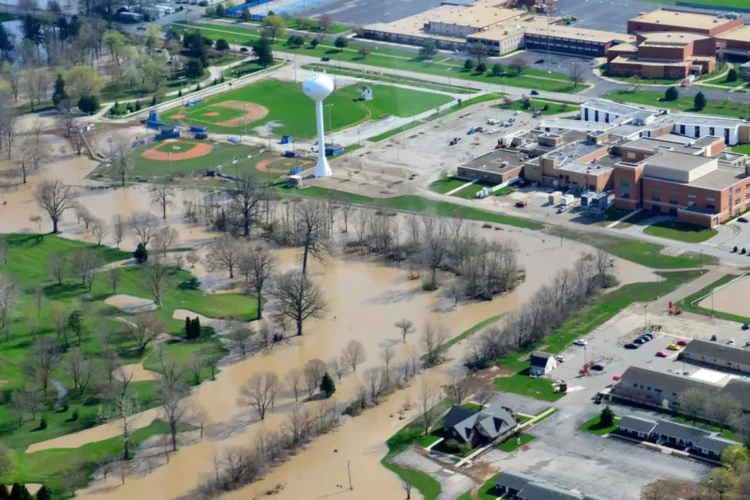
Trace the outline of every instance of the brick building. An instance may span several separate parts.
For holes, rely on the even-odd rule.
[[[644,13],[627,21],[627,32],[631,34],[654,32],[678,32],[695,33],[710,36],[716,36],[740,27],[744,26],[744,18],[730,15],[719,16],[693,12],[687,12],[671,9],[660,9]]]
[[[716,42],[717,54],[728,59],[734,59],[747,60],[750,56],[750,26],[744,25],[733,30],[725,32],[715,36]]]
[[[605,56],[610,48],[619,44],[635,43],[635,37],[614,32],[584,29],[572,26],[556,25],[543,25],[539,23],[525,27],[525,47],[530,50],[536,50],[588,56],[593,58]]]
[[[637,35],[636,44],[613,46],[607,52],[608,62],[608,74],[615,76],[632,76],[636,75],[646,78],[684,79],[691,74],[699,75],[713,72],[715,68],[715,42],[713,38],[703,34],[683,32],[650,32]]]

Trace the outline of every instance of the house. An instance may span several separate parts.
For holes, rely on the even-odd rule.
[[[459,406],[452,407],[443,419],[443,426],[447,436],[461,443],[470,443],[474,445],[501,440],[511,435],[518,425],[517,421],[512,411],[508,408],[503,406],[501,401],[497,401],[482,410],[472,410]]]
[[[373,100],[373,90],[371,87],[367,86],[363,86],[360,90],[361,92],[361,96],[362,100],[366,101],[370,101]]]
[[[531,358],[530,375],[536,377],[545,375],[549,373],[557,367],[558,363],[554,355],[539,351],[531,354]]]
[[[566,489],[547,483],[542,480],[526,474],[514,472],[504,472],[497,478],[495,486],[496,492],[492,493],[503,498],[519,500],[605,500],[604,498],[593,495],[588,495]]]
[[[725,449],[739,443],[719,437],[719,433],[698,428],[693,426],[664,419],[656,421],[645,418],[632,416],[624,416],[618,423],[614,435],[621,436],[642,441],[649,441],[660,445],[685,451],[700,458],[719,461]]]
[[[744,374],[750,374],[750,352],[744,349],[709,341],[695,340],[690,342],[681,355],[681,359],[685,361],[707,366],[721,370],[732,371]]]

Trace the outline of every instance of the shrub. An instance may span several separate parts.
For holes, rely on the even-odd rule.
[[[314,50],[319,44],[319,40],[316,38],[315,38],[310,41],[310,45]]]
[[[675,87],[670,87],[666,90],[664,100],[667,101],[674,101],[678,99],[679,97],[679,92],[677,88]]]
[[[734,246],[732,252],[734,253],[738,252],[738,246]]]
[[[148,251],[143,243],[139,243],[133,255],[137,263],[145,263],[148,259]]]
[[[45,486],[44,485],[37,491],[36,496],[36,500],[51,500],[51,493],[49,489]]]
[[[335,383],[331,376],[326,372],[323,377],[320,384],[320,391],[324,394],[326,398],[329,398],[335,393],[336,389]]]
[[[707,101],[705,96],[702,92],[698,92],[695,96],[694,101],[694,109],[698,111],[702,111],[706,106],[707,105]]]
[[[48,423],[46,417],[42,416],[40,420],[39,427],[40,430],[43,430],[47,428],[48,427]]]
[[[736,82],[738,79],[738,73],[736,69],[732,68],[733,69],[730,69],[727,75],[726,81],[729,82]]]
[[[466,59],[465,63],[464,64],[464,68],[466,71],[470,71],[473,69],[474,65],[474,63],[472,59]]]
[[[503,72],[503,68],[501,64],[497,63],[493,65],[492,70],[492,75],[494,76],[498,76],[502,74]]]
[[[611,427],[614,423],[615,414],[608,404],[602,411],[600,415],[600,425],[603,427]]]
[[[71,417],[71,421],[77,421],[79,418],[79,413],[78,409],[74,409],[74,410]]]
[[[431,280],[429,281],[424,281],[422,284],[422,289],[425,291],[433,291],[437,290],[438,286],[436,282]]]
[[[478,64],[476,68],[476,72],[479,73],[484,74],[487,70],[487,65],[483,62],[482,62]]]
[[[78,108],[84,113],[88,114],[92,114],[99,110],[99,101],[98,97],[94,96],[82,95],[78,102]]]
[[[742,255],[746,254],[746,249],[743,247],[741,250],[741,254],[744,254]]]
[[[136,111],[140,111],[142,108],[142,104],[140,100],[136,100],[135,103],[135,109]]]

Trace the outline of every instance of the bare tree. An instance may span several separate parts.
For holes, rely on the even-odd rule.
[[[211,419],[208,413],[204,407],[196,403],[194,403],[191,408],[190,417],[191,422],[199,427],[200,431],[200,437],[202,440],[204,433],[204,429],[211,424]]]
[[[296,402],[298,401],[299,395],[302,389],[304,376],[303,371],[297,368],[292,368],[285,376],[285,380],[287,384],[293,393]]]
[[[474,399],[482,408],[486,406],[495,396],[495,392],[488,386],[481,386],[478,390],[474,395]]]
[[[310,437],[314,428],[314,419],[312,414],[303,406],[297,406],[288,416],[286,421],[282,425],[282,429],[288,434],[291,447],[295,448],[305,443]]]
[[[170,270],[164,261],[164,256],[156,255],[147,262],[143,268],[143,282],[146,287],[151,293],[157,305],[161,307],[163,296],[166,290],[167,282],[167,278]]]
[[[22,85],[22,72],[15,68],[11,63],[6,61],[2,65],[0,72],[4,80],[8,82],[13,99],[16,104],[18,103],[18,97],[20,93]]]
[[[425,364],[429,367],[441,363],[445,344],[448,339],[448,333],[442,325],[436,325],[432,323],[426,323],[423,333],[420,339],[420,343],[425,353]]]
[[[211,250],[207,255],[206,268],[210,271],[228,271],[230,280],[234,278],[234,270],[238,265],[243,254],[243,246],[234,238],[230,234],[225,234],[214,240]]]
[[[719,394],[712,394],[707,402],[705,410],[709,419],[717,423],[722,431],[731,423],[735,421],[741,414],[742,410],[740,401],[728,394],[717,393]]]
[[[67,370],[71,377],[74,383],[74,389],[79,391],[79,395],[83,395],[89,383],[94,371],[92,361],[83,355],[79,347],[69,349],[65,359]]]
[[[341,201],[339,205],[341,208],[341,213],[343,218],[344,224],[344,228],[343,232],[348,234],[348,222],[351,212],[354,208],[353,204],[351,199],[346,198]]]
[[[259,245],[251,248],[240,256],[238,265],[240,274],[244,277],[247,285],[255,294],[257,303],[258,319],[262,319],[262,303],[263,292],[268,282],[271,278],[276,268],[276,259],[267,247]]]
[[[179,235],[175,229],[171,227],[162,227],[157,230],[152,238],[150,243],[151,247],[155,252],[162,257],[174,249],[177,243]]]
[[[89,292],[92,290],[93,284],[97,274],[97,270],[102,264],[101,258],[93,251],[89,248],[85,248],[71,251],[70,262],[70,270],[81,279],[82,284],[86,286]]]
[[[712,470],[703,481],[702,484],[707,488],[715,492],[719,496],[719,500],[723,499],[724,495],[731,491],[736,486],[736,479],[732,474],[732,473],[725,468],[720,467]]]
[[[129,227],[144,246],[148,246],[149,242],[153,237],[160,226],[160,222],[158,218],[151,213],[142,211],[133,213],[133,214],[129,220]]]
[[[695,423],[698,417],[703,416],[706,411],[706,405],[710,396],[709,393],[703,390],[695,388],[691,388],[679,393],[679,399],[680,411]]]
[[[403,343],[405,343],[407,335],[412,334],[415,330],[413,322],[405,318],[394,324],[400,331]]]
[[[49,144],[43,139],[42,132],[42,124],[40,120],[36,120],[33,124],[30,133],[20,146],[20,167],[22,175],[22,181],[26,185],[28,175],[39,171],[42,165],[51,159]]]
[[[15,280],[10,276],[0,275],[0,325],[6,336],[6,341],[9,341],[10,331],[10,324],[21,299],[21,292]]]
[[[674,490],[674,485],[668,483],[660,480],[658,480],[647,484],[641,489],[640,496],[640,500],[670,500],[672,497],[672,493]]]
[[[338,357],[340,358],[335,358],[331,359],[328,363],[328,367],[331,373],[335,374],[338,380],[340,381],[346,373],[347,369],[347,365],[342,358]]]
[[[119,138],[110,142],[111,146],[111,155],[110,159],[112,172],[112,177],[119,177],[123,187],[125,184],[126,177],[133,165],[133,149],[129,141],[124,138]]]
[[[307,270],[308,260],[309,256],[322,261],[326,255],[330,253],[330,247],[328,241],[328,218],[326,212],[326,208],[324,204],[316,201],[305,202],[297,203],[295,212],[297,224],[296,232],[299,243],[303,248],[302,263],[302,273],[305,274]]]
[[[291,271],[278,277],[273,286],[271,294],[278,302],[278,306],[275,316],[282,325],[291,320],[296,324],[297,335],[302,335],[304,321],[310,318],[321,318],[325,310],[326,302],[322,292],[310,277],[298,271]]]
[[[529,63],[523,56],[517,56],[513,58],[508,66],[509,68],[519,74],[520,74],[529,67]]]
[[[28,352],[24,364],[24,371],[36,381],[42,390],[43,394],[47,394],[51,374],[53,370],[60,362],[60,351],[53,338],[43,337],[36,341]]]
[[[410,500],[411,498],[411,494],[413,487],[413,482],[408,478],[402,480],[402,486],[405,492],[406,496],[406,500]]]
[[[253,335],[254,335],[254,331],[240,324],[233,328],[227,336],[232,349],[239,351],[242,357],[246,356],[250,348]]]
[[[162,320],[152,314],[146,313],[140,313],[129,318],[126,330],[130,338],[134,340],[140,353],[144,352],[149,343],[155,340],[161,333],[165,331],[165,326]]]
[[[391,367],[391,363],[395,357],[395,351],[393,345],[387,344],[381,347],[380,353],[380,357],[381,361],[383,361],[386,373],[387,375],[389,372]]]
[[[449,377],[449,381],[445,386],[446,393],[457,405],[461,405],[466,399],[470,393],[471,380],[465,373],[457,372],[452,372]]]
[[[569,70],[569,77],[570,81],[574,84],[574,88],[578,88],[578,85],[586,82],[587,70],[585,66],[579,63],[574,62],[570,65]]]
[[[342,361],[352,368],[352,372],[356,372],[356,367],[367,359],[365,349],[362,343],[355,339],[351,339],[344,347],[342,353]]]
[[[305,365],[303,371],[304,378],[303,381],[304,387],[308,393],[308,398],[311,399],[316,389],[318,388],[323,377],[326,372],[326,365],[322,360],[316,359],[310,359]]]
[[[115,294],[117,293],[117,288],[121,278],[121,269],[117,267],[111,269],[107,274],[108,279],[109,283],[112,288],[112,293]]]
[[[232,203],[233,208],[240,216],[242,220],[243,233],[244,237],[249,235],[252,222],[256,217],[258,206],[264,195],[264,190],[254,177],[248,176],[244,176],[236,178],[233,188],[227,191]]]
[[[423,257],[425,264],[431,271],[431,277],[430,286],[433,288],[437,287],[436,271],[443,264],[447,254],[448,236],[444,220],[432,217],[427,217],[423,219],[424,231],[424,238],[422,250]]]
[[[240,397],[239,402],[253,409],[260,420],[264,420],[267,410],[273,406],[276,398],[281,391],[281,384],[277,375],[272,372],[263,372],[254,375],[243,385],[240,391]]]
[[[113,217],[112,224],[113,236],[118,249],[127,233],[128,226],[126,220],[120,215],[118,214]]]
[[[417,418],[422,426],[423,434],[428,434],[432,426],[437,422],[440,417],[440,413],[435,407],[440,400],[440,391],[438,386],[426,378],[421,381],[417,397],[417,409],[420,414]]]
[[[51,220],[53,225],[53,233],[57,233],[59,222],[65,212],[73,207],[75,194],[72,189],[61,182],[61,181],[56,180],[52,181],[42,181],[38,186],[35,192],[35,198],[39,206],[47,213]]]
[[[175,196],[173,188],[165,181],[154,182],[150,189],[151,197],[151,203],[162,211],[162,219],[166,221],[167,208],[174,206],[173,198]]]
[[[97,243],[97,246],[101,246],[104,239],[109,233],[109,229],[105,221],[99,220],[101,219],[97,219],[91,224],[91,229],[92,235]]]
[[[0,444],[0,477],[3,477],[12,472],[14,468],[14,464],[10,450],[4,445]]]
[[[159,386],[158,397],[168,424],[170,429],[172,451],[177,451],[177,432],[179,424],[188,416],[190,408],[187,401],[186,397],[189,391],[185,385],[179,382],[179,378],[171,380],[163,379]]]
[[[191,267],[191,268],[195,268],[195,265],[199,263],[201,260],[200,254],[196,251],[192,251],[187,253],[186,260]]]

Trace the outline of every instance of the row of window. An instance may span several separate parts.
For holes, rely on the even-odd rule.
[[[652,391],[652,390],[651,386],[646,386],[642,384],[634,383],[633,382],[633,387],[648,391],[648,392]],[[654,393],[655,392],[660,393],[663,391],[661,389],[657,388],[653,388]],[[674,392],[673,391],[672,396],[676,398],[678,393]]]

